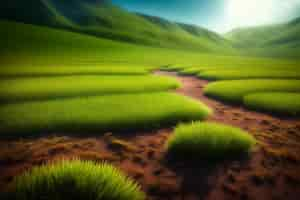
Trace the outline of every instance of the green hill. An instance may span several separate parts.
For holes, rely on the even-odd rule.
[[[224,37],[203,28],[197,26],[179,23],[152,16],[129,12],[112,4],[109,0],[15,0],[11,0],[0,6],[0,19],[50,27],[62,29],[74,32],[83,33],[103,38],[135,44],[154,47],[162,47],[171,49],[190,50],[197,52],[207,53],[230,54],[240,54],[256,56],[289,57],[300,58],[300,18],[294,20],[288,23],[284,24],[244,28],[235,29]]]
[[[92,36],[86,34],[76,33],[64,30],[42,26],[0,20],[0,68],[5,67],[18,66],[22,67],[59,66],[77,66],[81,67],[86,66],[90,67],[95,66],[102,66],[108,63],[118,66],[119,65],[132,66],[132,65],[157,67],[170,64],[190,65],[202,62],[213,62],[212,66],[219,62],[223,63],[225,59],[230,59],[230,56],[220,56],[216,59],[216,54],[199,53],[198,51],[187,51],[183,49],[179,49],[161,48],[134,44]]]
[[[180,24],[156,17],[146,16],[129,12],[111,4],[108,0],[70,0],[66,1],[60,0],[11,0],[0,7],[0,19],[11,20],[25,23],[48,26],[57,28],[61,28],[77,32],[90,34],[95,36],[145,45],[161,47],[196,50],[208,52],[224,52],[229,53],[234,51],[230,43],[217,34],[201,28],[194,26]]]
[[[252,52],[257,54],[278,56],[299,57],[300,55],[300,17],[288,23],[282,24],[254,27],[242,28],[236,29],[226,34],[226,38],[232,41],[235,47],[242,49],[247,50],[247,52]]]

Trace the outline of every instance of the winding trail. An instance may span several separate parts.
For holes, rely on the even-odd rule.
[[[89,160],[106,160],[118,166],[140,183],[143,189],[147,194],[149,200],[197,200],[202,199],[211,200],[234,199],[259,199],[268,200],[285,199],[296,200],[300,197],[300,120],[294,119],[282,119],[265,114],[247,110],[242,107],[230,105],[208,98],[203,93],[203,89],[209,82],[205,80],[201,80],[191,76],[180,76],[173,72],[165,72],[157,71],[155,75],[176,77],[182,83],[182,87],[175,92],[197,99],[208,105],[214,110],[214,115],[207,120],[236,126],[246,130],[253,134],[258,141],[257,148],[248,159],[226,160],[213,164],[203,161],[199,162],[199,165],[192,165],[185,161],[180,162],[166,161],[164,144],[172,132],[172,128],[153,131],[132,133],[125,135],[121,133],[108,133],[100,137],[76,137],[54,136],[18,141],[0,141],[0,152],[5,152],[6,159],[0,156],[0,187],[10,182],[14,176],[33,166],[39,165],[51,160],[72,157],[78,157]]]
[[[205,96],[203,89],[210,82],[206,80],[202,80],[192,76],[180,76],[175,72],[160,72],[162,71],[156,72],[157,75],[170,76],[175,77],[184,85],[175,92],[197,99],[210,107],[214,110],[214,114],[207,121],[213,121],[233,125],[252,132],[263,132],[273,134],[279,134],[282,136],[286,134],[291,143],[295,143],[296,146],[300,141],[300,119],[285,118],[281,118],[258,112],[248,110],[242,106],[225,104],[224,103]],[[263,141],[268,142],[268,139]]]
[[[210,82],[206,80],[202,80],[192,76],[181,76],[174,72],[163,72],[159,71],[154,74],[165,76],[171,76],[176,78],[182,83],[182,87],[175,92],[197,99],[210,107],[214,110],[214,114],[207,120],[239,127],[254,135],[258,142],[259,146],[248,161],[245,162],[241,161],[231,162],[218,166],[219,175],[214,174],[216,176],[209,188],[210,191],[200,197],[204,199],[294,199],[298,199],[300,194],[300,119],[282,118],[277,117],[267,114],[248,110],[242,106],[223,104],[225,103],[209,98],[204,95],[204,88]],[[195,191],[199,190],[199,185],[196,184]],[[193,181],[193,172],[190,180]]]

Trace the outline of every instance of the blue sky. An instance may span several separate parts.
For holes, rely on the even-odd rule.
[[[266,24],[279,23],[289,20],[297,16],[300,16],[300,0],[111,0],[116,4],[130,11],[139,12],[151,15],[160,16],[172,20],[187,23],[199,25],[218,32],[225,32],[237,27],[244,26],[253,26]]]

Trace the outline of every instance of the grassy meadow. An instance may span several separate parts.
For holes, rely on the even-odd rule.
[[[231,111],[231,107],[204,99],[212,108],[201,102],[202,93],[221,102],[236,104],[255,111],[300,118],[300,93],[299,20],[287,24],[236,30],[224,36],[197,26],[174,22],[157,17],[127,11],[110,3],[110,0],[29,0],[11,0],[0,7],[0,141],[4,151],[0,161],[0,170],[5,169],[8,175],[0,179],[0,185],[10,183],[7,195],[13,200],[49,200],[82,199],[95,200],[193,199],[199,197],[206,199],[233,198],[251,198],[252,192],[259,190],[262,199],[270,193],[272,199],[281,197],[270,191],[270,185],[283,187],[285,194],[294,194],[285,184],[296,184],[297,178],[280,170],[285,167],[292,172],[296,152],[289,154],[289,149],[280,149],[289,142],[297,127],[285,127],[287,122],[248,112],[236,107]],[[158,71],[175,71],[180,76],[191,75],[199,79],[206,79],[208,83],[202,88],[206,82],[161,75]],[[248,162],[240,162],[240,156],[249,155],[256,146],[263,145]],[[207,165],[211,159],[221,162],[221,168],[213,172]],[[186,166],[186,161],[194,160],[204,162],[201,166]],[[268,170],[274,170],[276,165],[275,181],[268,181]],[[183,160],[177,163],[167,162],[169,156]],[[129,176],[113,166],[123,169]],[[281,182],[276,182],[279,173]],[[16,158],[8,157],[19,153]],[[239,126],[233,127],[222,122]],[[219,186],[214,188],[215,180]],[[0,200],[3,195],[0,188]],[[253,135],[245,130],[253,131]]]
[[[0,101],[5,102],[9,102],[29,100],[40,100],[55,99],[64,97],[89,96],[115,94],[155,92],[164,91],[178,88],[180,84],[177,80],[172,78],[147,75],[136,76],[126,75],[122,76],[118,75],[97,75],[81,75],[77,76],[60,76],[25,78],[9,79],[1,80],[0,83],[1,90]]]
[[[203,89],[206,95],[221,101],[240,104],[257,111],[296,117],[300,116],[300,58],[250,57],[232,47],[227,40],[223,40],[217,35],[205,32],[209,35],[203,38],[194,36],[203,34],[203,30],[181,24],[159,21],[155,18],[137,15],[133,18],[122,12],[121,17],[137,20],[148,27],[144,30],[136,30],[140,35],[150,30],[148,37],[142,37],[125,32],[119,31],[125,28],[129,30],[136,25],[132,22],[130,27],[122,27],[122,22],[113,25],[120,29],[115,32],[108,30],[95,30],[92,26],[82,29],[71,23],[73,33],[65,30],[47,27],[0,20],[0,139],[22,140],[32,136],[40,138],[56,133],[85,137],[90,136],[100,136],[118,133],[123,134],[132,131],[156,130],[167,127],[175,127],[164,146],[162,140],[156,148],[151,142],[141,147],[147,154],[147,161],[159,163],[155,157],[151,158],[148,150],[164,148],[167,154],[184,159],[191,158],[203,161],[214,159],[220,160],[250,153],[257,141],[250,133],[236,127],[203,121],[214,114],[213,109],[198,100],[174,92],[183,85],[176,79],[153,74],[157,70],[176,71],[180,75],[189,75],[212,81]],[[47,199],[87,199],[142,200],[146,198],[139,185],[109,164],[88,162],[78,160],[66,161],[58,163],[39,166],[13,179],[13,199],[22,199],[35,200],[46,194]],[[124,159],[129,162],[129,169],[132,162],[143,164],[144,160],[136,155],[141,153],[111,150],[112,142],[101,138],[109,152],[113,152],[114,156],[120,156],[120,166]],[[115,16],[118,10],[105,10],[105,19],[110,22],[109,15]],[[171,34],[160,31],[157,26],[172,30]],[[126,148],[126,141],[122,141],[117,148]],[[96,15],[98,14],[90,7],[86,9]],[[99,39],[96,34],[107,35]]]
[[[139,46],[107,40],[49,28],[10,22],[1,22],[1,26],[7,29],[1,29],[0,33],[5,39],[1,47],[2,65],[0,69],[1,101],[0,109],[1,115],[1,131],[4,137],[12,135],[25,136],[29,133],[34,135],[42,131],[59,131],[68,132],[75,131],[102,132],[112,130],[131,130],[155,128],[168,124],[173,124],[180,121],[203,119],[211,112],[207,107],[191,99],[174,94],[170,91],[180,86],[179,82],[172,78],[150,75],[151,71],[158,69],[164,62],[160,53],[165,51],[163,49]],[[21,35],[16,35],[21,31],[25,33]],[[149,52],[150,57],[146,56],[145,52]],[[170,55],[166,51],[165,55]]]
[[[52,100],[37,102],[29,102],[13,104],[8,104],[0,106],[1,120],[1,125],[0,130],[2,134],[1,137],[36,135],[42,131],[51,132],[59,131],[70,132],[95,133],[109,131],[121,131],[142,129],[157,128],[167,125],[171,125],[183,121],[198,120],[205,119],[211,112],[209,108],[195,100],[174,94],[165,92],[163,93],[148,93],[138,94],[110,95],[90,97],[83,96],[75,98]]]
[[[66,66],[52,67],[47,66],[39,67],[37,66],[33,67],[29,67],[23,66],[16,69],[14,68],[5,68],[0,71],[0,77],[3,79],[7,79],[21,77],[33,77],[38,76],[36,77],[49,76],[65,76],[88,75],[146,75],[151,71],[152,67],[139,67],[131,65],[127,66],[123,64],[120,65],[111,63],[100,67],[94,67],[94,62],[88,63],[83,64],[75,64],[75,63],[71,66]]]
[[[191,74],[210,79],[225,79],[227,80],[209,84],[205,90],[207,95],[228,101],[243,103],[244,96],[254,93],[263,92],[300,92],[300,87],[298,68],[300,63],[296,60],[292,60],[252,57],[234,56],[225,56],[213,54],[199,54],[194,51],[185,51],[133,45],[128,43],[124,43],[43,27],[18,23],[2,21],[0,34],[4,39],[1,46],[1,54],[0,83],[1,89],[0,98],[2,103],[0,107],[1,115],[1,132],[5,137],[11,133],[21,135],[25,132],[34,132],[56,130],[67,131],[89,129],[89,131],[106,131],[112,128],[119,129],[149,128],[181,121],[202,119],[209,114],[208,108],[187,98],[183,98],[167,92],[180,86],[175,79],[149,75],[154,69],[175,70],[185,74]],[[243,79],[232,81],[227,79]],[[259,110],[263,105],[257,106]],[[25,33],[20,35],[19,31]]]

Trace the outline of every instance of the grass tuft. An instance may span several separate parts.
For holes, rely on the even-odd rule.
[[[182,157],[205,158],[223,158],[238,155],[249,152],[255,143],[255,139],[250,135],[246,132],[238,128],[228,126],[214,123],[205,123],[195,122],[195,123],[179,125],[175,130],[175,133],[170,138],[167,145],[168,152],[176,157]]]
[[[244,104],[248,107],[252,109],[265,111],[267,112],[286,115],[293,116],[299,116],[300,114],[300,93],[284,93],[274,92],[272,93],[256,93],[248,95],[244,97]]]
[[[30,171],[20,176],[16,177],[13,183],[13,199],[24,200],[63,200],[67,199],[86,200],[141,200],[145,199],[145,196],[138,185],[113,166],[105,163],[97,164],[91,161],[72,160],[72,161],[63,160],[57,163],[34,168]]]

